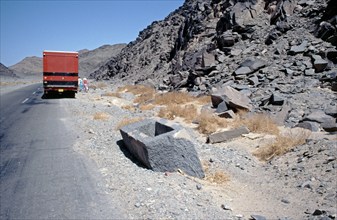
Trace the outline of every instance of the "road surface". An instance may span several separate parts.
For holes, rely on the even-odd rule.
[[[121,212],[113,207],[113,203],[106,193],[104,193],[103,181],[94,164],[84,156],[74,151],[72,147],[77,136],[73,128],[66,126],[65,121],[70,118],[67,112],[61,105],[62,99],[42,99],[42,84],[35,84],[1,95],[0,100],[0,200],[0,219],[110,219],[121,218]]]

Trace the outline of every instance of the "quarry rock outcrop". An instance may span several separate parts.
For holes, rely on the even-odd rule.
[[[325,105],[337,106],[337,102],[333,93],[337,91],[336,38],[336,19],[337,14],[336,5],[333,0],[298,1],[292,0],[246,0],[242,1],[216,0],[196,1],[187,1],[179,8],[170,14],[163,20],[154,22],[141,32],[136,40],[130,43],[115,57],[90,76],[96,79],[112,80],[129,84],[145,84],[150,80],[161,90],[179,90],[183,89],[195,93],[212,95],[214,89],[230,86],[246,96],[250,101],[250,106],[244,108],[254,112],[266,112],[276,116],[281,110],[284,103],[288,103],[292,107],[282,120],[286,126],[296,126],[307,115],[312,111],[322,110]],[[320,97],[312,95],[319,93]]]

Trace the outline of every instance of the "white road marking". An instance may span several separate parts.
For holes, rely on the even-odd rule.
[[[35,91],[31,94],[36,94],[36,91]]]
[[[27,98],[21,103],[23,104],[29,100],[29,98]]]

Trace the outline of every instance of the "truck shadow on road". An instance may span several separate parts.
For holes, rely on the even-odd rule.
[[[65,93],[65,94],[56,93],[52,93],[50,94],[43,94],[41,97],[41,99],[61,99],[68,98],[75,99],[75,96],[73,94],[69,94]]]

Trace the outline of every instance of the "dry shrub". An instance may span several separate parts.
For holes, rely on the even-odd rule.
[[[221,185],[222,185],[228,182],[230,179],[228,175],[229,174],[227,174],[220,170],[217,170],[217,171],[210,173],[206,173],[205,178],[205,180],[211,182],[211,183],[215,183]]]
[[[127,86],[119,87],[117,90],[117,92],[128,92],[133,94],[136,95],[150,93],[155,93],[155,89],[149,86],[141,85],[125,85]]]
[[[209,112],[202,112],[198,117],[198,122],[199,124],[197,128],[198,131],[203,134],[209,134],[213,133],[219,129],[220,128],[224,128],[228,126],[228,122],[224,119],[217,116]]]
[[[120,93],[112,92],[105,92],[107,93],[103,93],[102,96],[106,96],[113,97],[121,98],[121,97]]]
[[[155,96],[155,89],[151,87],[143,85],[127,85],[117,89],[118,94],[119,93],[123,92],[127,92],[131,93],[136,96],[138,96],[134,99],[134,103],[138,103],[141,104],[146,103],[153,99]]]
[[[151,104],[143,104],[139,106],[139,109],[143,111],[146,111],[151,110],[155,108],[155,106]]]
[[[143,118],[139,117],[135,117],[137,118],[123,118],[116,126],[116,130],[118,130],[127,125],[133,123],[143,120]]]
[[[109,114],[108,114],[104,112],[97,112],[99,113],[95,113],[93,119],[96,120],[107,120],[109,118]]]
[[[187,93],[179,92],[175,92],[175,91],[173,92],[169,92],[156,95],[154,102],[155,104],[160,105],[180,104],[185,104],[189,102],[196,100],[196,98],[192,96]]]
[[[196,99],[198,103],[202,105],[207,104],[211,102],[211,96],[204,96],[206,95],[197,97],[197,99]]]
[[[209,163],[210,162],[206,160],[202,160],[201,162],[203,170],[204,170],[204,173],[208,173],[210,169]]]
[[[238,114],[241,115],[241,117],[239,117],[239,119],[234,121],[234,127],[238,127],[243,125],[247,127],[251,132],[260,133],[265,133],[277,135],[279,134],[279,130],[277,125],[271,118],[271,117],[265,114],[255,114],[251,116],[246,117],[242,119],[242,118],[243,113],[242,112]]]
[[[273,157],[282,155],[289,151],[296,146],[304,144],[309,137],[311,133],[310,131],[307,131],[303,129],[298,130],[297,128],[296,130],[287,132],[287,133],[280,135],[277,136],[275,141],[271,144],[267,146],[262,147],[255,151],[253,154],[262,160],[267,161],[273,158]]]
[[[123,109],[127,110],[131,112],[135,112],[136,110],[135,106],[131,105],[124,105],[126,106],[122,106],[122,110]]]
[[[98,89],[102,89],[107,87],[107,84],[104,82],[95,82],[97,83],[92,83],[94,84],[90,85],[91,88]]]
[[[196,116],[197,114],[197,110],[195,106],[196,105],[191,104],[183,106],[182,106],[175,104],[169,104],[169,105],[163,108],[162,107],[158,113],[158,116],[164,118],[171,120],[172,120],[176,117],[180,117],[185,119],[187,122],[191,122]]]
[[[144,93],[137,95],[138,96],[134,99],[134,103],[144,104],[150,102],[155,96],[155,95],[154,91],[146,91],[148,92]]]
[[[202,165],[205,175],[205,180],[212,183],[220,184],[224,184],[230,180],[229,176],[225,173],[223,171],[219,170],[218,169],[213,172],[211,172],[211,170],[209,162],[204,160],[203,162],[202,160]]]

